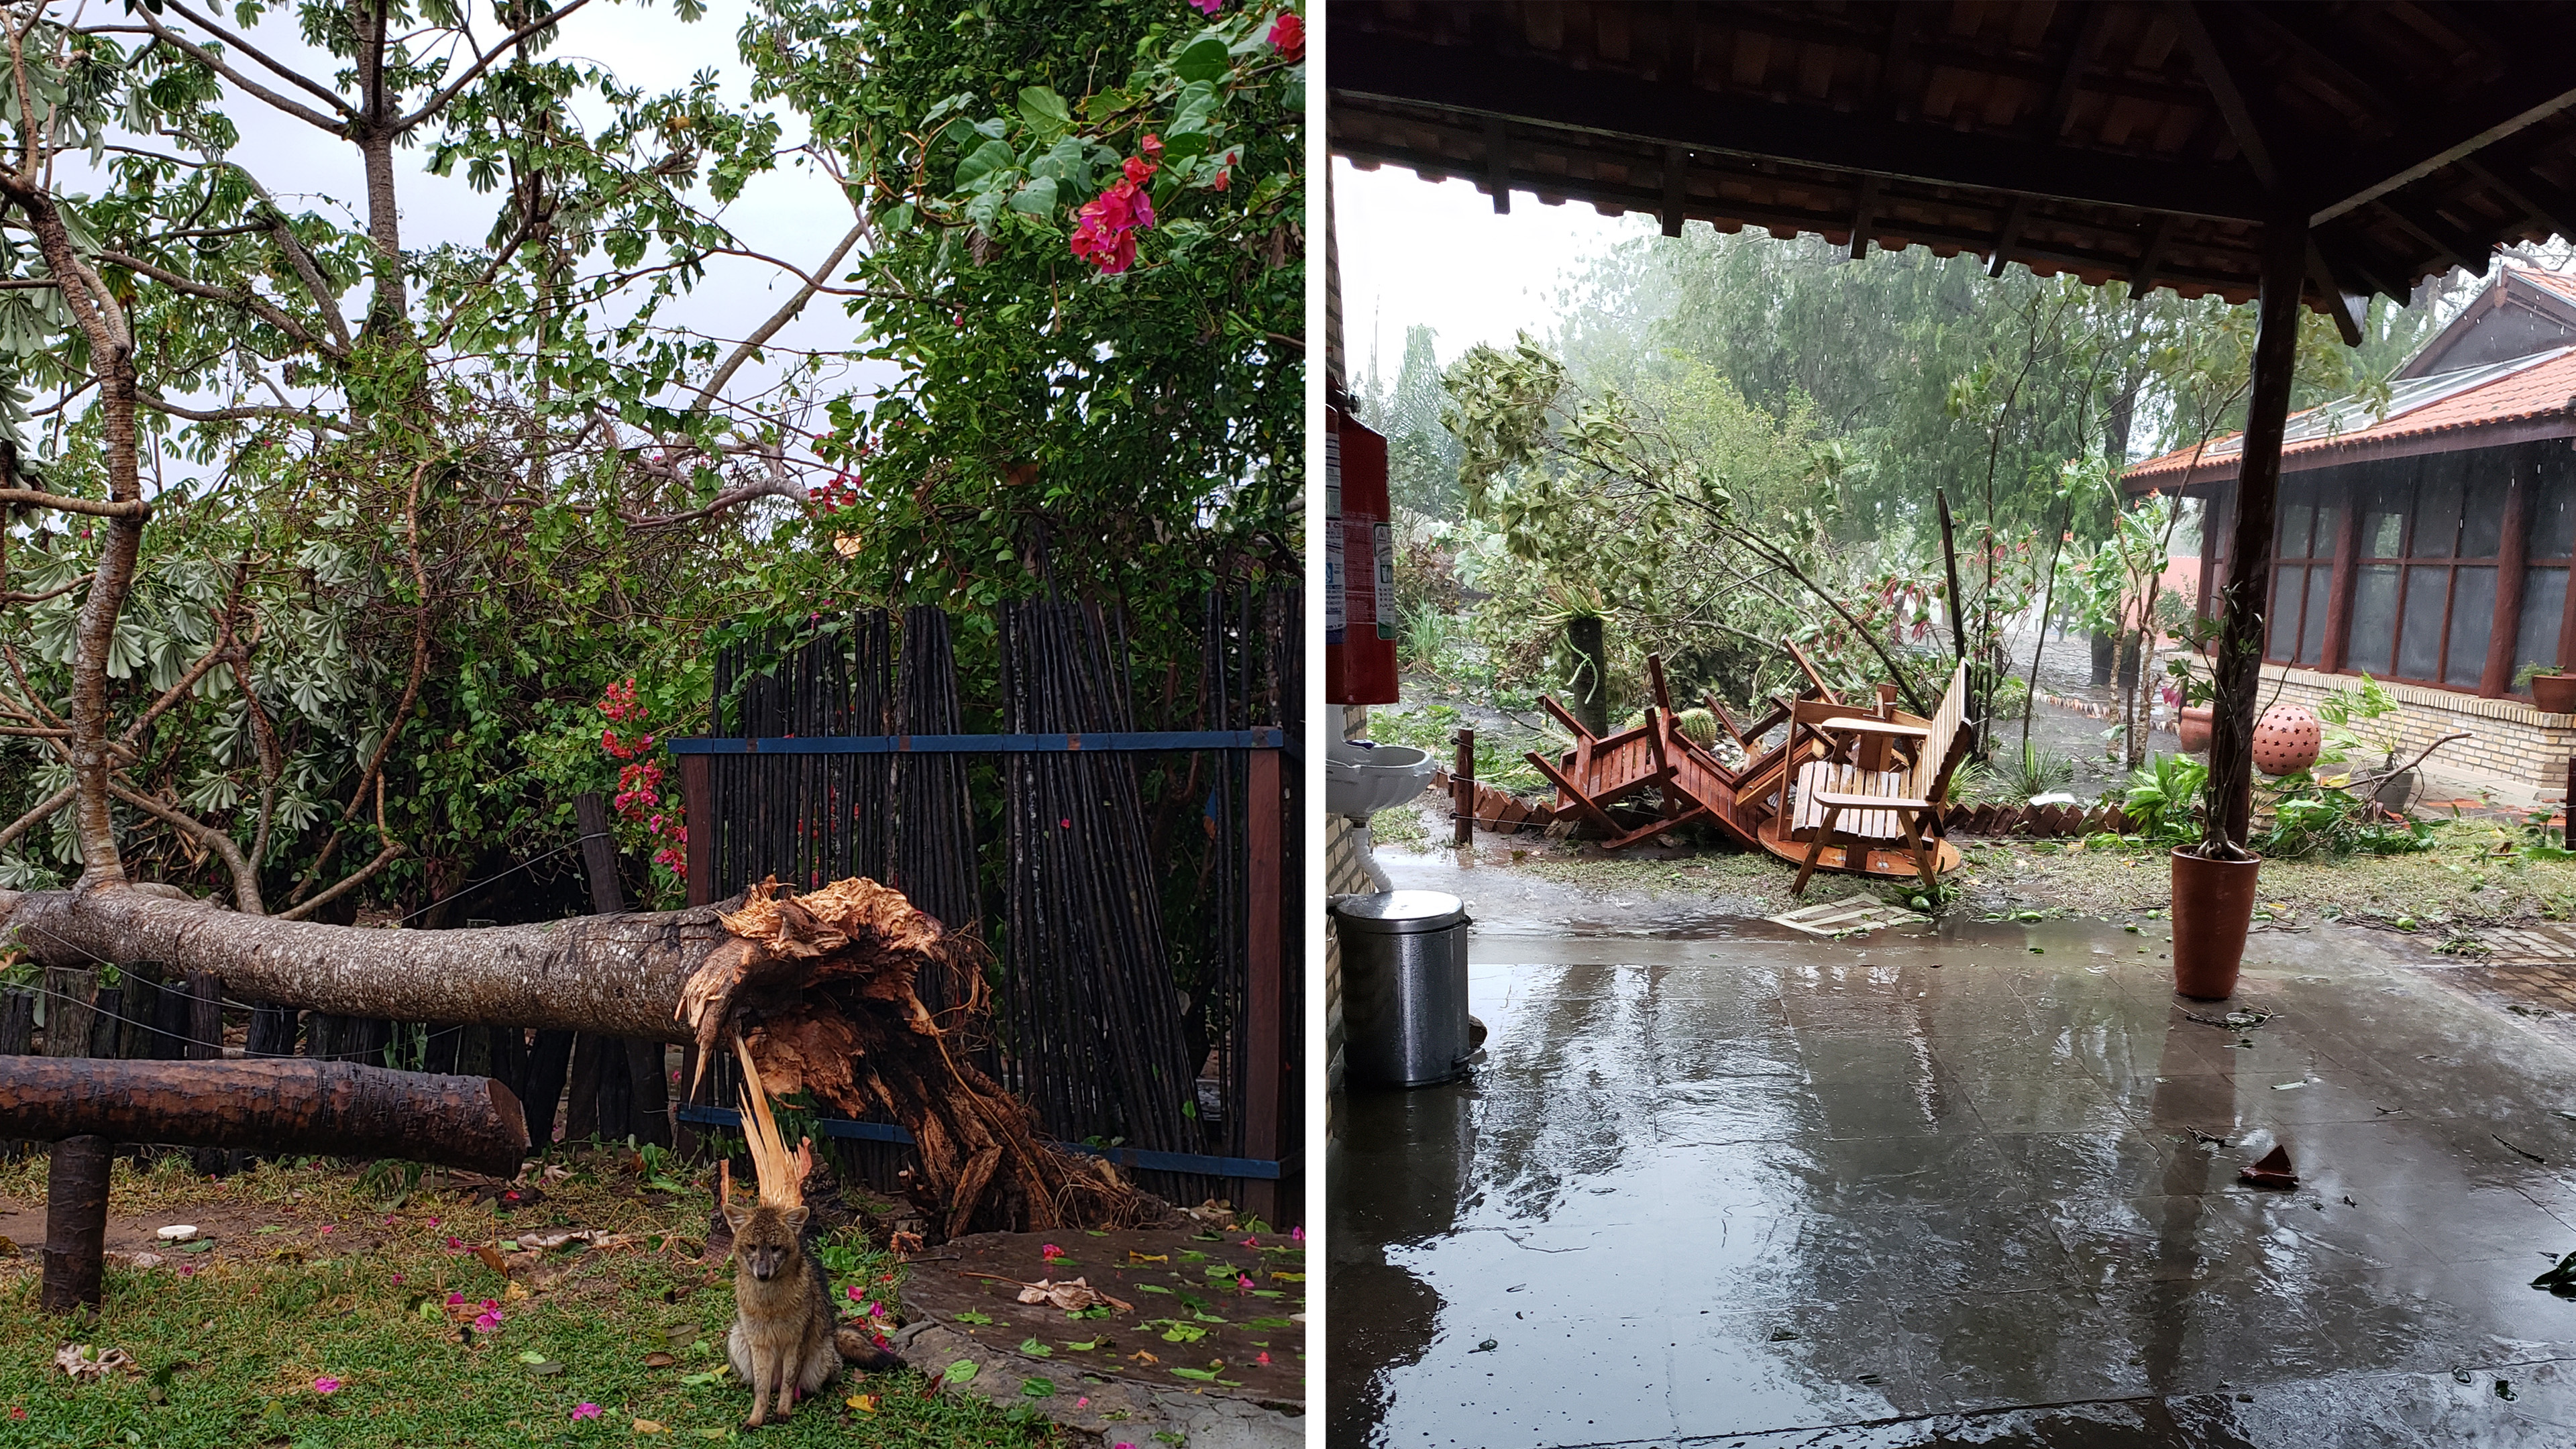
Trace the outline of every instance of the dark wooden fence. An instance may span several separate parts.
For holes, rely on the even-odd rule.
[[[1215,1195],[1274,1223],[1298,1215],[1301,1129],[1299,772],[1285,765],[1302,733],[1301,600],[1293,590],[1213,592],[1194,613],[1196,666],[1137,681],[1122,620],[1090,605],[1035,600],[1002,609],[984,698],[963,702],[950,623],[937,609],[865,612],[719,651],[714,689],[719,736],[675,742],[688,809],[691,900],[716,902],[769,875],[808,889],[848,874],[887,880],[952,929],[978,935],[992,951],[990,1039],[971,1044],[1061,1141],[1122,1159],[1151,1191],[1188,1203]],[[834,1122],[825,1133],[854,1141],[861,1171],[887,1186],[907,1158],[902,1130],[887,1122]],[[684,1120],[727,1123],[734,1085],[719,1063]],[[942,982],[923,995],[935,1011],[962,1001],[968,983]]]

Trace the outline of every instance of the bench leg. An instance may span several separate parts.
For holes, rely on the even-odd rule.
[[[1897,815],[1927,890],[1937,891],[1937,845],[1928,845],[1917,813],[1909,811],[1898,811]]]
[[[1841,808],[1828,806],[1819,823],[1793,887],[1793,896],[1801,896],[1820,860],[1822,852],[1838,821]]]

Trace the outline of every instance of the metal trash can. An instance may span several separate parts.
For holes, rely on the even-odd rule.
[[[1472,1050],[1468,995],[1468,919],[1461,899],[1441,892],[1399,890],[1339,898],[1330,906],[1341,950],[1347,1071],[1355,1084],[1416,1087],[1456,1079]]]

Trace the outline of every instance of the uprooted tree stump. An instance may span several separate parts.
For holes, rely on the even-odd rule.
[[[579,1031],[698,1044],[703,1064],[731,1030],[743,1032],[762,1075],[782,1095],[810,1089],[818,1103],[851,1113],[883,1111],[914,1133],[923,1167],[915,1193],[950,1232],[1125,1226],[1157,1218],[1165,1208],[1107,1163],[1066,1152],[1046,1140],[1031,1109],[974,1066],[957,1038],[984,1019],[980,995],[937,1023],[915,991],[920,973],[937,969],[980,984],[980,943],[950,933],[896,890],[862,879],[846,879],[804,895],[786,896],[772,880],[720,905],[470,930],[392,931],[248,916],[122,884],[43,893],[0,890],[0,929],[44,965],[144,959],[217,974],[232,997],[354,1016]]]
[[[420,1160],[503,1176],[515,1174],[530,1144],[520,1104],[507,1088],[487,1078],[431,1075],[328,1061],[111,1061],[0,1057],[0,1137],[52,1141],[41,1295],[43,1308],[58,1313],[100,1304],[110,1145],[118,1141]]]

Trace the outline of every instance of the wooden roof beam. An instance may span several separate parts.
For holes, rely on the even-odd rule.
[[[2083,7],[2081,23],[2050,98],[2039,114],[2039,124],[2031,136],[2031,140],[2050,145],[2056,145],[2069,119],[2080,90],[2080,82],[2099,48],[2114,10],[2110,5],[2096,4]]]
[[[1509,144],[1506,122],[1500,116],[1487,116],[1483,127],[1486,145],[1485,172],[1494,211],[1497,215],[1507,215],[1510,210],[1510,177]]]
[[[2167,11],[2216,107],[2257,181],[2267,190],[2277,190],[2281,179],[2271,149],[2255,119],[2251,105],[2231,73],[2224,56],[2199,7],[2190,0],[2169,0]]]
[[[1664,204],[1660,213],[1661,234],[1666,237],[1681,236],[1685,218],[1684,208],[1687,197],[1686,152],[1681,146],[1666,146],[1664,150],[1663,184]]]
[[[2001,278],[2028,214],[2029,203],[2026,197],[2014,196],[2005,210],[2002,222],[1991,248],[1988,269],[1989,277]]]
[[[2325,254],[2312,235],[2309,242],[2307,264],[2308,278],[2325,303],[2325,311],[2335,324],[2339,335],[2347,347],[2359,347],[2362,341],[2361,321],[2367,310],[2367,298],[2343,291]]]
[[[2494,247],[2482,245],[2475,239],[2451,226],[2430,212],[2402,205],[2393,197],[2383,196],[2372,203],[2402,229],[2451,259],[2454,264],[2473,274],[2483,276],[2493,268]]]
[[[2551,231],[2565,237],[2576,238],[2576,197],[2537,175],[2525,165],[2496,153],[2501,148],[2490,148],[2456,162],[2461,169]],[[2513,171],[2513,179],[2509,181],[2489,167],[2490,160]]]
[[[2552,47],[2536,46],[2541,58],[2519,57],[2506,75],[2361,156],[2325,170],[2320,181],[2302,189],[2313,197],[2309,224],[2313,227],[2403,188],[2506,136],[2576,105],[2576,75]]]
[[[2223,167],[2151,159],[1923,125],[1901,127],[1870,117],[1788,106],[1596,71],[1580,71],[1523,56],[1498,55],[1377,35],[1335,54],[1334,93],[1506,118],[1517,123],[1677,144],[1702,152],[1763,158],[1922,182],[2238,221],[2260,221],[2267,208],[2262,189]]]
[[[1850,244],[1850,256],[1853,261],[1864,260],[1869,244],[1869,232],[1878,198],[1879,178],[1871,175],[1862,178],[1858,188]]]

